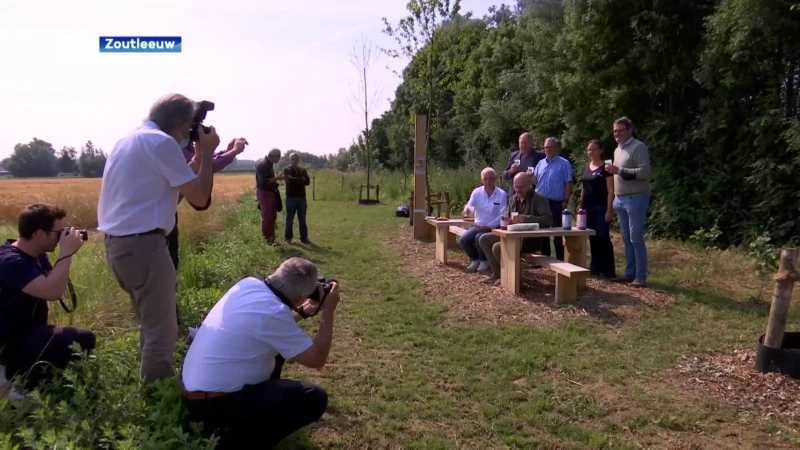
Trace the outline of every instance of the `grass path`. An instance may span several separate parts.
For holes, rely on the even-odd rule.
[[[290,369],[316,379],[330,390],[333,410],[311,434],[313,442],[351,448],[401,445],[406,448],[521,448],[544,447],[579,448],[634,448],[672,443],[745,447],[785,446],[798,435],[775,437],[776,423],[752,421],[731,408],[676,391],[672,381],[663,374],[681,356],[746,346],[750,348],[766,322],[765,308],[747,308],[724,296],[682,289],[676,305],[633,322],[610,325],[589,318],[559,323],[545,329],[526,324],[495,325],[464,322],[450,324],[446,319],[446,303],[424,298],[421,280],[409,277],[392,249],[381,244],[390,236],[409,232],[405,220],[395,218],[391,207],[359,207],[351,204],[322,202],[310,205],[311,237],[322,249],[298,252],[317,261],[325,274],[341,280],[344,294],[330,366],[321,372]],[[671,288],[656,272],[652,283],[662,288]]]

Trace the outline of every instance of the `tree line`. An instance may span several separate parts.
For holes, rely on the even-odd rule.
[[[28,144],[16,144],[12,155],[0,162],[0,167],[4,168],[14,177],[26,178],[31,177],[52,177],[62,175],[82,176],[88,178],[102,177],[107,157],[103,150],[95,147],[91,141],[86,141],[79,154],[74,147],[63,147],[57,152],[51,143],[34,137]]]
[[[686,238],[699,229],[719,226],[722,244],[739,244],[768,231],[776,243],[796,242],[800,234],[800,176],[800,122],[798,118],[800,74],[800,13],[797,1],[729,0],[519,0],[516,4],[493,7],[481,18],[461,12],[459,0],[410,0],[407,17],[393,25],[385,21],[387,34],[397,39],[397,46],[383,51],[390,56],[409,59],[389,110],[371,121],[371,127],[336,158],[347,160],[350,169],[363,167],[363,161],[370,157],[374,166],[411,173],[415,113],[431,115],[429,159],[442,168],[477,167],[504,161],[522,132],[533,132],[539,148],[546,136],[558,136],[580,171],[587,140],[600,139],[609,158],[616,146],[611,133],[613,120],[625,115],[634,121],[636,136],[650,146],[654,175],[649,227],[657,235]],[[369,139],[370,155],[364,154],[364,138]]]

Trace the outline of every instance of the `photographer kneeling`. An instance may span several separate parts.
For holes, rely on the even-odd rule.
[[[24,375],[26,389],[34,389],[46,375],[45,370],[50,366],[63,369],[75,356],[70,348],[76,341],[86,352],[95,348],[96,338],[92,331],[70,327],[61,327],[48,324],[49,302],[60,300],[67,289],[72,256],[83,246],[83,240],[80,231],[62,224],[67,212],[59,208],[42,204],[31,204],[21,212],[18,222],[19,240],[9,239],[0,246],[0,365],[5,366],[6,380],[12,380],[14,376]],[[54,251],[60,243],[60,255],[54,265],[50,264],[47,253]]]
[[[332,339],[334,312],[339,300],[338,284],[334,281],[320,283],[316,266],[308,260],[295,257],[285,261],[265,281],[252,277],[245,278],[228,290],[207,315],[190,345],[182,371],[184,398],[192,422],[203,422],[207,433],[220,431],[221,442],[234,448],[249,448],[254,443],[270,448],[295,431],[319,419],[327,408],[327,393],[321,387],[301,381],[280,378],[283,360],[291,360],[311,368],[322,368],[326,363]],[[318,332],[312,341],[296,322],[321,312],[322,318]]]

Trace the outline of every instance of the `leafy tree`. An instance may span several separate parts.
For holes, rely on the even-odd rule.
[[[56,176],[58,173],[56,162],[55,150],[50,143],[34,137],[31,142],[27,144],[16,144],[8,165],[8,169],[14,177],[49,177]]]
[[[81,176],[88,178],[95,178],[102,177],[107,157],[105,153],[100,149],[95,148],[91,141],[88,141],[82,148],[78,161],[79,169]]]
[[[77,160],[77,153],[74,147],[68,147],[64,146],[58,153],[57,166],[59,173],[66,173],[70,174],[75,173],[79,173],[79,170]]]

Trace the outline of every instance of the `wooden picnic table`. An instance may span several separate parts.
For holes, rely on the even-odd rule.
[[[475,222],[455,219],[443,220],[437,220],[434,218],[426,218],[426,222],[435,228],[435,257],[437,261],[443,264],[447,264],[447,251],[448,247],[451,243],[449,234],[451,233],[450,228],[453,227],[460,228],[465,231],[467,230],[462,227],[467,226],[471,227]],[[454,237],[464,233],[460,233],[454,233]]]
[[[500,238],[501,252],[500,260],[501,270],[501,286],[508,291],[516,295],[520,293],[521,269],[521,257],[520,252],[523,238],[545,238],[560,236],[564,238],[565,254],[565,262],[535,254],[531,261],[546,266],[557,273],[557,284],[556,301],[571,301],[575,299],[577,287],[584,287],[586,282],[588,237],[596,234],[594,230],[589,229],[583,230],[574,229],[566,230],[559,227],[554,227],[531,231],[509,231],[497,229],[491,231]],[[581,272],[580,276],[571,277],[573,272]]]

